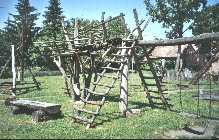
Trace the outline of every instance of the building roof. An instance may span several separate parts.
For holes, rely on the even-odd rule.
[[[177,56],[178,48],[177,44],[176,46],[159,46],[155,47],[155,48],[150,55],[151,58],[176,58]],[[186,45],[181,45],[181,53],[183,53],[184,49],[188,47],[187,43]],[[192,45],[195,50],[198,48],[194,45]]]

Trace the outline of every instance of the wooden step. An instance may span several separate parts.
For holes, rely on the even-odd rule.
[[[110,60],[106,60],[106,62],[115,63],[126,63],[128,61],[122,61]]]
[[[106,67],[102,67],[100,68],[107,69],[115,71],[119,71],[122,70],[118,68]]]
[[[112,47],[115,49],[134,49],[134,47]]]
[[[154,77],[144,76],[142,77],[145,79],[154,79]]]
[[[148,92],[157,93],[159,93],[158,90],[148,90]],[[162,90],[162,94],[167,94],[169,93],[164,93]]]
[[[146,71],[151,71],[151,69],[149,68],[143,68],[139,70]]]
[[[101,73],[97,73],[97,75],[101,76],[99,77],[104,77],[116,79],[121,78],[119,76],[115,76],[105,75]]]
[[[106,93],[101,93],[93,91],[92,91],[89,89],[85,88],[85,90],[89,93],[93,93],[91,94],[102,96],[106,95]]]
[[[148,92],[159,93],[156,89],[156,91],[154,90],[148,90]]]
[[[115,87],[111,85],[98,83],[92,82],[94,85],[102,86],[110,88],[111,88]]]
[[[112,56],[122,57],[126,57],[130,55],[127,54],[122,55],[120,54],[109,54]]]
[[[75,106],[74,105],[74,109],[79,110],[77,111],[84,112],[90,114],[97,115],[99,113],[91,111],[85,109],[79,108]]]
[[[81,117],[77,115],[73,115],[72,117],[77,120],[88,123],[92,123],[92,120],[90,119],[86,119],[88,118]]]
[[[161,100],[162,98],[161,97],[149,96],[153,99],[157,99]],[[163,98],[166,100],[171,100],[168,98]]]
[[[100,101],[88,101],[82,98],[81,97],[81,101],[87,104],[96,105],[100,106],[103,105]]]
[[[158,86],[155,84],[147,84],[147,86]],[[160,86],[164,86],[166,85],[162,85]]]
[[[147,84],[147,86],[158,86],[155,84]]]

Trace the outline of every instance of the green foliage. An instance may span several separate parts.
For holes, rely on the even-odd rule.
[[[125,36],[126,32],[125,27],[124,29],[123,24],[121,20],[119,19],[118,19],[111,21],[108,25],[107,32],[108,30],[108,38],[115,38],[119,37],[123,38]]]
[[[24,38],[26,38],[26,42],[28,47],[32,46],[33,38],[35,31],[35,30],[34,26],[36,25],[35,22],[37,19],[38,13],[36,13],[36,9],[32,6],[30,5],[29,0],[19,0],[17,5],[15,6],[18,14],[16,15],[12,15],[16,24],[15,25],[17,28],[17,34],[16,34],[19,38],[19,43],[14,45],[19,45],[21,42],[20,33],[24,32]],[[25,49],[27,49],[26,47]]]
[[[204,10],[203,10],[199,12],[198,16],[194,19],[194,23],[192,29],[192,31],[194,35],[198,35],[202,33],[215,32],[219,32],[219,3],[211,6],[206,7]]]
[[[152,18],[153,23],[155,21],[162,23],[163,27],[169,29],[169,31],[166,31],[166,36],[169,38],[178,38],[183,36],[183,31],[184,23],[188,23],[192,21],[197,15],[199,10],[202,10],[206,5],[207,1],[205,0],[156,0],[154,5],[151,4],[150,0],[144,0],[146,7],[146,8],[149,12],[149,14]]]
[[[198,16],[194,19],[194,23],[192,27],[192,32],[194,35],[198,35],[204,33],[219,32],[219,4],[214,4],[216,5],[209,6],[207,7],[203,10],[199,12]],[[199,49],[200,54],[205,55],[207,54],[208,56],[213,55],[210,52],[212,48],[211,41],[203,41],[205,42],[201,42]]]
[[[51,0],[49,1],[49,5],[47,8],[46,6],[47,10],[48,11],[46,11],[44,16],[45,18],[44,22],[43,20],[44,25],[43,29],[44,33],[47,37],[47,38],[51,38],[51,36],[54,40],[61,39],[60,37],[61,37],[60,33],[62,30],[62,24],[61,24],[63,16],[62,15],[63,11],[62,13],[62,8],[59,6],[61,5],[60,0]]]

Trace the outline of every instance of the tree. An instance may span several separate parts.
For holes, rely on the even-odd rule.
[[[164,28],[167,28],[171,31],[166,31],[166,36],[169,38],[178,38],[183,37],[184,30],[183,30],[185,23],[193,22],[191,21],[199,14],[199,10],[200,11],[206,7],[207,1],[208,0],[156,0],[154,7],[149,0],[144,0],[146,7],[146,8],[149,12],[149,14],[152,18],[153,23],[155,21],[162,23],[162,24]]]
[[[41,37],[37,39],[40,41],[57,40],[63,40],[64,38],[62,27],[62,20],[63,16],[62,14],[63,12],[61,6],[60,0],[49,0],[49,5],[46,10],[44,15],[43,15],[45,19],[43,22],[43,27],[41,32],[40,33]],[[43,52],[44,59],[48,60],[42,63],[42,58],[38,57],[39,63],[43,64],[46,68],[47,69],[53,70],[57,70],[57,66],[53,63],[53,59],[50,57],[51,51],[49,48],[45,47],[39,47],[40,51]],[[56,44],[55,42],[52,46],[56,49],[58,49]]]
[[[184,30],[185,24],[186,23],[192,22],[199,13],[199,11],[200,11],[206,7],[207,1],[208,0],[156,0],[154,6],[151,4],[150,0],[144,0],[145,6],[146,4],[146,9],[148,10],[153,22],[156,21],[163,24],[162,25],[163,27],[169,29],[169,31],[166,31],[166,36],[169,38],[179,38],[183,37],[183,34],[187,29]],[[179,75],[182,68],[181,47],[179,44],[178,49],[177,58],[175,67],[177,74],[177,79],[179,79]]]
[[[60,35],[60,33],[62,30],[62,22],[61,24],[63,16],[62,15],[63,11],[62,13],[62,8],[60,6],[60,0],[50,0],[49,2],[49,6],[46,8],[48,9],[45,13],[44,18],[45,16],[45,20],[43,21],[44,25],[44,29],[45,33],[49,38],[52,37],[54,41],[58,39],[58,35]]]
[[[30,46],[32,46],[33,35],[34,33],[35,20],[37,20],[38,13],[35,13],[36,9],[32,6],[30,5],[29,0],[18,0],[18,4],[15,6],[17,11],[17,14],[10,14],[13,16],[14,20],[12,21],[8,20],[8,26],[6,26],[6,31],[8,31],[8,34],[11,34],[11,32],[15,32],[13,33],[15,37],[16,38],[12,38],[13,36],[13,35],[10,37],[8,38],[12,40],[17,39],[14,43],[18,43],[13,45],[20,47],[19,53],[20,52],[19,60],[19,64],[21,68],[21,80],[25,79],[24,78],[24,68],[25,62],[24,57],[25,53],[28,54]]]
[[[192,27],[192,32],[194,35],[198,35],[198,34],[214,32],[219,32],[219,3],[216,3],[218,4],[207,6],[204,10],[200,11],[198,16],[194,19],[194,23]],[[211,52],[212,48],[212,42],[210,41],[203,41],[205,42],[201,42],[199,49],[199,53],[204,56],[205,55],[207,59],[210,59],[211,55],[215,52]]]
[[[201,33],[215,32],[219,32],[219,3],[217,3],[217,4],[206,7],[205,9],[199,12],[198,16],[194,19],[194,23],[192,27],[192,32],[194,35],[203,34]]]

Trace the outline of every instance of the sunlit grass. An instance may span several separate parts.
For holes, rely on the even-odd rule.
[[[41,90],[39,91],[35,88],[31,88],[25,92],[25,90],[20,92],[19,98],[25,98],[33,100],[57,103],[62,105],[61,109],[64,115],[64,117],[60,119],[43,122],[35,124],[31,121],[31,116],[22,114],[20,115],[12,115],[10,109],[4,106],[4,99],[9,95],[0,95],[0,138],[26,138],[24,139],[33,138],[159,138],[163,133],[169,129],[178,129],[183,128],[185,124],[193,124],[194,119],[189,118],[178,115],[175,111],[167,111],[160,109],[152,109],[147,106],[148,101],[145,97],[144,91],[137,73],[129,73],[129,108],[138,108],[142,110],[141,114],[125,118],[121,116],[118,105],[119,99],[119,80],[115,83],[116,87],[112,89],[107,98],[106,102],[101,111],[100,116],[98,116],[96,121],[97,125],[96,128],[92,129],[86,130],[84,125],[74,123],[71,117],[73,111],[72,107],[73,105],[70,97],[64,93],[64,83],[61,76],[54,76],[36,77],[41,83]],[[192,98],[192,96],[198,93],[195,91],[182,91],[183,111],[196,113],[197,109],[197,100]],[[178,111],[181,109],[179,102],[179,90],[173,85],[168,85],[167,87],[176,90],[169,92],[168,96],[171,100],[169,102],[173,105],[172,109]],[[208,114],[208,101],[200,101],[200,110],[202,114]],[[214,117],[218,117],[219,104],[214,102],[212,103],[213,109],[212,114]],[[26,80],[31,80],[31,78],[27,78]],[[110,81],[107,78],[105,82]],[[32,85],[24,85],[28,87]],[[193,90],[196,90],[195,86]]]

